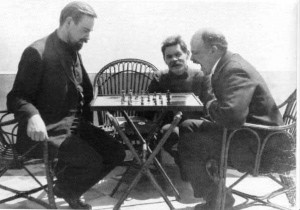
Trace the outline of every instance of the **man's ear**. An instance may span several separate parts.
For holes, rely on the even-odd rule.
[[[70,26],[73,20],[73,18],[71,17],[67,17],[65,21],[66,26]]]
[[[213,45],[211,48],[211,52],[214,53],[216,53],[218,50],[217,46]]]

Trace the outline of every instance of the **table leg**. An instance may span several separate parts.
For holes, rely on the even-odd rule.
[[[118,210],[126,198],[127,198],[129,194],[137,184],[140,179],[141,178],[143,174],[142,175],[142,170],[140,170],[136,176],[133,181],[128,188],[123,194],[120,199],[119,199],[117,203],[114,207],[113,210]]]
[[[148,151],[151,155],[153,153],[147,143],[152,138],[154,133],[155,133],[158,127],[158,130],[161,126],[164,118],[167,113],[167,111],[161,113],[158,117],[156,121],[157,126],[151,130],[150,131],[149,135],[147,137],[145,141],[134,124],[125,111],[122,111],[122,115],[123,114],[125,118],[143,143],[143,157],[142,161],[145,162],[147,153]],[[180,196],[178,191],[175,187],[171,180],[168,176],[166,172],[161,165],[157,159],[155,154],[154,158],[154,162],[156,166],[162,174],[165,179],[172,189],[175,194],[176,199],[180,201]],[[166,132],[162,138],[163,139],[165,139],[160,147],[158,151],[160,151],[162,146],[165,142],[173,130],[177,125],[179,122],[181,118],[182,112],[176,114],[181,116],[178,117],[180,117],[179,121],[173,126],[175,127],[170,127],[167,132]]]
[[[159,161],[155,158],[154,157],[154,162],[162,174],[164,178],[171,187],[174,193],[177,200],[180,200],[181,199],[180,195],[178,191],[167,174],[166,172],[161,165]]]
[[[150,169],[146,169],[146,171],[147,175],[152,183],[152,185],[156,188],[163,198],[171,210],[172,210],[176,209],[174,207],[162,189],[157,182],[152,174],[149,170]]]
[[[161,188],[156,181],[154,177],[150,171],[149,168],[150,163],[155,159],[154,163],[159,163],[155,157],[159,152],[167,139],[173,130],[179,122],[181,118],[182,113],[180,112],[175,116],[173,121],[168,131],[164,135],[152,153],[148,149],[147,143],[146,142],[141,135],[133,123],[130,119],[125,111],[122,112],[125,118],[135,131],[144,145],[143,148],[143,157],[142,161],[131,144],[130,141],[124,133],[120,128],[116,120],[112,115],[108,113],[107,115],[112,122],[123,139],[129,148],[133,153],[134,156],[142,166],[137,174],[131,184],[126,191],[122,196],[114,207],[114,210],[119,209],[122,204],[132,190],[136,185],[140,179],[144,172],[148,176],[151,181],[153,185],[159,192],[162,196],[170,208],[171,210],[175,209]],[[173,188],[175,192],[179,194],[163,169],[160,164],[157,164],[158,168],[159,168],[163,175],[169,182]],[[151,153],[148,159],[146,161],[146,157],[147,151]]]

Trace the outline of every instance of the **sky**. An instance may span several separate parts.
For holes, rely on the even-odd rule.
[[[229,50],[240,54],[260,71],[279,71],[296,72],[297,52],[297,24],[299,9],[299,0],[293,0],[173,0],[86,0],[95,10],[98,15],[90,40],[81,51],[84,64],[88,72],[96,72],[107,63],[120,58],[138,58],[146,60],[152,63],[160,69],[166,68],[161,52],[161,44],[165,38],[171,35],[181,35],[189,46],[191,37],[195,31],[203,27],[213,27],[223,32],[229,43]],[[19,60],[24,49],[34,41],[47,35],[54,31],[58,26],[59,15],[61,10],[70,0],[8,0],[1,2],[0,10],[1,14],[0,25],[1,30],[0,39],[0,73],[16,73]],[[191,67],[201,68],[195,64],[189,63]]]

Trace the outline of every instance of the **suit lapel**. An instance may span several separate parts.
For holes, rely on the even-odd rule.
[[[69,59],[64,59],[67,55],[66,56],[61,48],[60,44],[58,43],[59,41],[57,35],[58,34],[54,34],[54,40],[55,45],[54,49],[55,49],[59,57],[60,62],[63,67],[63,69],[68,79],[76,86],[77,86],[76,83],[75,78],[70,67],[72,66],[72,63],[68,63],[67,60]],[[55,31],[54,33],[56,33]]]
[[[213,89],[215,89],[215,88],[217,84],[216,84],[219,78],[219,76],[221,72],[225,65],[229,62],[231,57],[233,54],[229,51],[227,51],[221,59],[216,67],[214,74],[212,76],[211,81]]]

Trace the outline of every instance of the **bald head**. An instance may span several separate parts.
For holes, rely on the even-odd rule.
[[[78,1],[74,1],[69,3],[62,9],[60,16],[60,26],[62,26],[68,17],[72,17],[72,18],[76,24],[79,22],[84,15],[87,16],[94,18],[98,17],[97,16],[93,8],[88,4],[84,2]]]
[[[207,48],[211,48],[211,47],[215,46],[220,50],[224,52],[227,50],[228,43],[227,42],[225,37],[221,32],[216,30],[212,28],[204,28],[197,31],[196,31],[192,38],[191,42],[199,42],[202,40],[204,44]]]
[[[195,33],[192,37],[191,42],[191,50],[192,54],[191,59],[193,62],[201,65],[201,70],[207,75],[211,73],[212,72],[212,68],[217,61],[224,55],[227,50],[227,45],[228,45],[224,35],[221,33],[213,29],[206,28],[196,31]]]

